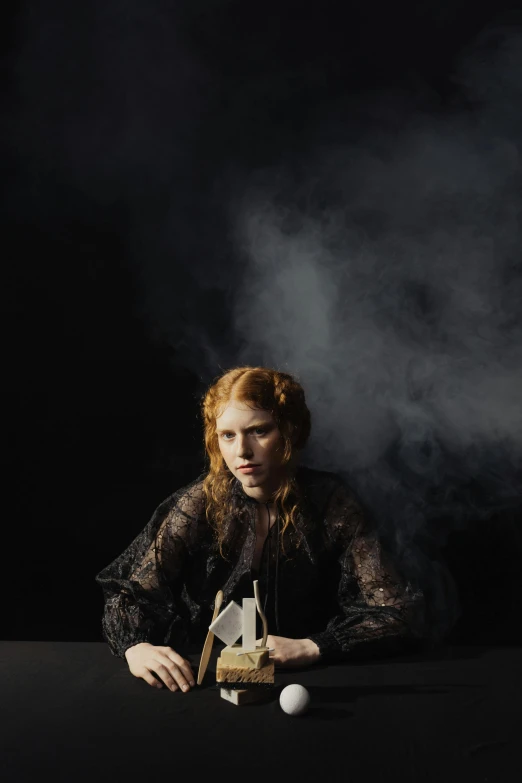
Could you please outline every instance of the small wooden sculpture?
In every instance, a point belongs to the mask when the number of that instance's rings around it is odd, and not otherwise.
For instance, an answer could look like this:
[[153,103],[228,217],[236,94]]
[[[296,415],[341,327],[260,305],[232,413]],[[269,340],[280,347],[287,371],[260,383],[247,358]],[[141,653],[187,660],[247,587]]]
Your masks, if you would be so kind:
[[[236,602],[231,601],[224,611],[212,620],[208,630],[223,641],[226,645],[217,661],[216,681],[221,693],[221,697],[237,705],[263,699],[274,687],[274,663],[269,658],[269,650],[266,644],[268,633],[267,621],[262,609],[259,594],[258,580],[253,582],[255,598],[243,598],[243,609]],[[263,622],[263,637],[261,646],[256,648],[256,608]],[[241,634],[242,644],[235,643]]]

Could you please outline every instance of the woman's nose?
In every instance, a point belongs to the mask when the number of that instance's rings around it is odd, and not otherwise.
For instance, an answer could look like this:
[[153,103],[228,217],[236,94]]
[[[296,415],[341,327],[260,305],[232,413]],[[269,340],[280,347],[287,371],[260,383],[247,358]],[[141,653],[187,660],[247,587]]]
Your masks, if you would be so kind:
[[247,438],[239,436],[237,442],[237,447],[238,455],[241,457],[247,456],[252,454],[252,450],[248,443]]

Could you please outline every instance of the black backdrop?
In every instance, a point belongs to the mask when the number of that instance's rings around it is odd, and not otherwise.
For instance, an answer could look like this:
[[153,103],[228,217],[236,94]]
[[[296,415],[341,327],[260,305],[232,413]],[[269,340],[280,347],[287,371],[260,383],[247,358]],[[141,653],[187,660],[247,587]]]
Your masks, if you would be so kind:
[[[178,360],[175,341],[151,329],[140,306],[140,277],[131,262],[128,237],[133,225],[123,189],[100,203],[76,185],[53,158],[52,130],[61,127],[53,95],[40,96],[52,114],[49,127],[35,123],[17,124],[22,90],[19,73],[37,74],[38,61],[28,62],[24,41],[27,17],[35,3],[4,4],[2,31],[2,109],[4,114],[2,300],[4,445],[2,471],[5,482],[2,525],[4,586],[3,638],[99,640],[102,600],[93,575],[115,557],[146,523],[156,505],[173,490],[189,481],[204,468],[198,404],[210,375],[199,375]],[[454,59],[480,29],[503,10],[500,3],[402,3],[299,3],[281,0],[255,4],[236,1],[192,2],[157,3],[163,14],[174,14],[185,40],[214,73],[207,119],[190,126],[182,148],[190,160],[193,191],[187,195],[196,234],[208,227],[216,244],[220,241],[219,199],[208,198],[222,161],[233,156],[243,166],[263,165],[295,152],[303,140],[299,132],[311,109],[347,91],[405,85],[420,78],[438,96],[441,108],[459,99],[450,75]],[[517,576],[521,550],[520,511],[516,508],[451,536],[447,554],[467,610],[454,635],[455,639],[521,641]],[[71,17],[64,3],[54,2],[47,9],[49,24]],[[150,188],[145,199],[152,214],[163,207],[161,186]],[[187,279],[187,258],[176,258],[179,286]],[[215,327],[227,330],[226,310],[216,306]],[[71,60],[71,85],[89,79]],[[41,56],[46,57],[45,30],[42,24]],[[198,213],[198,194],[206,193],[205,205]]]

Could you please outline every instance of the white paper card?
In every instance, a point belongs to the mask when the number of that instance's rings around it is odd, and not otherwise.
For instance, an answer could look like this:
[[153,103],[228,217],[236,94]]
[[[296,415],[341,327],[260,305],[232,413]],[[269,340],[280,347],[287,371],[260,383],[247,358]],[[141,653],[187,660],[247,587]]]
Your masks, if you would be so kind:
[[209,630],[213,632],[217,637],[227,645],[233,645],[241,635],[243,631],[243,610],[233,599],[227,606],[209,626]]
[[242,642],[242,650],[254,650],[256,646],[256,602],[255,598],[243,598],[243,619]]

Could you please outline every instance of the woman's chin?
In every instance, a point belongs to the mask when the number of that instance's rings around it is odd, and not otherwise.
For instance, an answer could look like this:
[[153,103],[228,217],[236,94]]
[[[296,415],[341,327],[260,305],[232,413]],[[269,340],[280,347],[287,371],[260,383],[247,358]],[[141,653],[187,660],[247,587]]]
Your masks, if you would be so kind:
[[262,478],[254,474],[243,474],[239,471],[239,478],[242,483],[246,483],[248,485],[252,485],[260,482],[261,479]]

